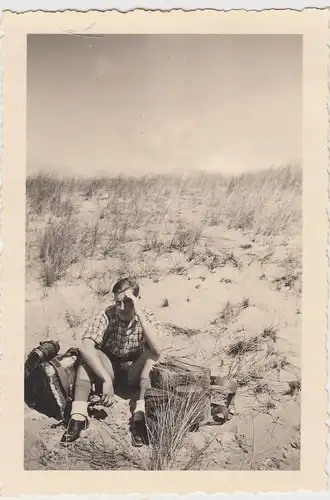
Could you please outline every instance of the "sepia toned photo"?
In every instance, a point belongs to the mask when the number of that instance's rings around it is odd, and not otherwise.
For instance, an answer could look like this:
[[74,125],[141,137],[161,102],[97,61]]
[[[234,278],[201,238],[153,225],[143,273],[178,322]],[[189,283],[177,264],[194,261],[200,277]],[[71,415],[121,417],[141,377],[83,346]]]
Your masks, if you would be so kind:
[[32,469],[247,470],[297,470],[300,466],[300,369],[302,268],[302,37],[298,35],[112,35],[99,36],[29,35],[27,45],[26,311],[25,364],[25,468]]
[[137,11],[124,15],[117,12],[10,15],[4,19],[4,135],[2,295],[2,394],[1,433],[6,456],[0,454],[5,494],[117,494],[249,492],[323,490],[326,483],[326,267],[327,203],[326,176],[327,16],[317,10],[300,12],[174,12],[168,14]]

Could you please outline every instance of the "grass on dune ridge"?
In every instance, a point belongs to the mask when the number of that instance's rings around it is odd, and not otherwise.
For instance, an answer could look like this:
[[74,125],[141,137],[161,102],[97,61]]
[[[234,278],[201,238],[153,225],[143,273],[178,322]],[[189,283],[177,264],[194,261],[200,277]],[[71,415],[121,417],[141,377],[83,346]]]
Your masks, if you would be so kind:
[[[175,251],[183,253],[189,261],[193,261],[200,249],[204,228],[211,227],[238,230],[252,236],[275,236],[300,231],[301,218],[302,168],[290,165],[282,168],[273,168],[258,172],[227,177],[220,174],[201,173],[178,177],[166,175],[146,176],[135,178],[121,176],[110,178],[61,178],[51,173],[40,173],[29,176],[26,182],[27,206],[27,260],[36,259],[41,265],[40,276],[45,286],[50,286],[57,281],[64,278],[69,266],[85,258],[121,257],[124,266],[133,256],[128,250],[133,248],[135,260],[148,251],[163,255]],[[87,203],[94,203],[95,210],[84,213]],[[203,252],[210,252],[204,244]],[[213,255],[213,265],[218,265]]]

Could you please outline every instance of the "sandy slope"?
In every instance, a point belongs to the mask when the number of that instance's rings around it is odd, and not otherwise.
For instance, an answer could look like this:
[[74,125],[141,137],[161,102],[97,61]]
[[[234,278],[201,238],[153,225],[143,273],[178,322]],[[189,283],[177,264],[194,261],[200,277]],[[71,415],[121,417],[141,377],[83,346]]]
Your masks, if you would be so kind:
[[[156,281],[149,279],[141,280],[143,302],[156,312],[161,322],[174,324],[183,328],[200,330],[191,336],[165,334],[164,339],[171,352],[211,367],[212,371],[227,374],[229,361],[223,351],[237,335],[245,339],[262,333],[265,328],[275,325],[276,331],[276,341],[267,342],[267,349],[274,348],[274,359],[285,358],[291,364],[278,371],[274,370],[271,377],[264,371],[262,381],[266,380],[274,398],[278,398],[274,409],[263,409],[267,395],[251,395],[244,385],[241,389],[236,399],[238,433],[246,436],[248,450],[252,445],[251,440],[254,433],[255,448],[254,453],[259,462],[262,455],[267,459],[276,457],[275,465],[284,468],[296,468],[299,463],[298,447],[290,448],[290,443],[299,441],[300,400],[283,394],[287,388],[287,381],[299,380],[300,340],[300,320],[299,309],[300,299],[290,291],[277,291],[272,281],[286,272],[283,268],[271,262],[265,265],[252,261],[247,251],[240,250],[240,255],[246,262],[241,271],[229,265],[212,273],[204,266],[191,266],[186,276],[170,275]],[[88,316],[90,311],[101,306],[86,283],[60,283],[43,298],[44,292],[36,282],[29,282],[27,288],[27,325],[26,348],[27,352],[41,340],[46,338],[59,339],[63,350],[73,345],[78,345],[84,325],[70,327],[65,319],[65,309],[78,316]],[[250,303],[228,322],[219,320],[221,326],[211,324],[228,301],[234,304],[241,304],[247,298]],[[44,443],[58,451],[58,443],[62,429],[50,432],[48,422],[43,422],[47,425],[40,433]],[[127,405],[118,400],[116,410],[126,418],[116,419],[115,427],[127,427],[128,416]],[[256,368],[265,351],[264,344],[255,358],[242,361],[242,371],[248,373],[251,366]],[[218,445],[218,460],[208,463],[206,467],[223,466],[222,448]],[[236,468],[241,465],[242,457],[238,453],[238,463],[232,463],[232,455],[230,450],[225,456],[230,462],[226,466]],[[32,417],[31,411],[27,416],[27,433]],[[168,299],[169,307],[161,307],[164,298]],[[237,253],[240,241],[232,241]],[[253,418],[248,415],[250,410],[257,415]],[[282,452],[283,446],[289,446],[289,451]],[[262,252],[262,247],[258,244],[256,251]],[[27,467],[32,465],[27,457]]]
[[[211,368],[212,372],[231,377],[239,383],[233,420],[222,427],[206,427],[191,435],[177,458],[175,467],[182,468],[190,457],[203,448],[211,437],[212,441],[193,467],[205,469],[298,469],[300,457],[300,353],[301,331],[301,251],[299,231],[271,236],[257,236],[245,231],[224,228],[221,224],[203,228],[202,236],[195,245],[193,258],[189,258],[189,249],[159,252],[145,244],[148,234],[160,227],[151,223],[144,230],[131,228],[126,232],[125,269],[120,253],[115,251],[108,255],[97,251],[90,257],[83,257],[69,267],[65,276],[48,289],[40,281],[40,263],[36,257],[36,228],[45,228],[44,219],[31,214],[28,227],[28,250],[26,292],[26,354],[43,339],[59,339],[63,351],[72,345],[78,345],[86,322],[90,315],[110,302],[112,296],[105,294],[117,277],[132,270],[139,276],[143,303],[155,312],[164,325],[164,340],[171,353]],[[27,408],[25,415],[25,467],[30,469],[103,468],[150,468],[149,450],[132,448],[128,428],[129,411],[128,402],[118,397],[104,422],[93,421],[85,437],[68,452],[58,447],[63,428],[51,428],[52,421]],[[108,198],[93,198],[83,201],[77,196],[80,217],[88,221],[98,220],[100,207]],[[99,220],[100,225],[106,224],[106,217]],[[220,263],[213,255],[222,255]],[[166,238],[168,228],[160,233]],[[199,218],[197,209],[193,221]]]

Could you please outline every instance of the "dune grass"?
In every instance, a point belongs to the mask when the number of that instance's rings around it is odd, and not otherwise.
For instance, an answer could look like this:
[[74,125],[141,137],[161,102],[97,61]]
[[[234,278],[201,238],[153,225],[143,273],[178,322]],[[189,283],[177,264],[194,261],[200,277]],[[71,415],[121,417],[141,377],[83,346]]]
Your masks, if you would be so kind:
[[[43,286],[49,288],[70,277],[71,269],[92,261],[111,262],[110,271],[89,276],[82,275],[73,279],[83,279],[100,301],[109,294],[112,273],[119,277],[129,274],[137,278],[147,276],[156,279],[163,272],[158,266],[157,258],[176,256],[165,274],[187,275],[190,266],[203,264],[210,273],[219,268],[230,267],[238,274],[245,264],[243,252],[250,251],[255,238],[269,239],[269,253],[254,258],[265,264],[273,257],[275,238],[280,235],[288,238],[301,233],[302,170],[294,165],[230,177],[202,173],[184,177],[166,176],[123,177],[87,179],[61,178],[51,174],[38,174],[28,177],[26,184],[27,204],[26,234],[27,240],[27,267],[36,271]],[[250,337],[239,331],[224,347],[219,355],[228,364],[222,367],[229,378],[234,377],[242,389],[246,389],[262,402],[263,411],[271,412],[277,402],[271,390],[273,378],[289,365],[286,357],[276,351],[277,329],[270,323]],[[182,462],[182,454],[192,421],[200,409],[198,402],[183,401],[178,405],[172,398],[168,405],[160,410],[157,427],[149,426],[150,456],[141,468],[155,470],[196,467],[210,444],[192,454],[187,462]],[[242,311],[251,306],[249,298],[245,297],[239,302],[227,301],[210,324],[219,335],[238,319]],[[300,255],[288,254],[282,262],[284,274],[274,278],[274,288],[300,291],[299,284]],[[217,230],[236,231],[248,237],[239,251],[213,247],[211,238],[204,236],[208,229],[208,235]],[[94,449],[86,449],[86,459],[95,460],[95,468],[118,468],[117,450]],[[199,329],[183,329],[170,324],[172,334],[191,339],[199,335]],[[281,392],[277,397],[296,397],[300,393],[301,384],[298,378],[286,387],[286,393]],[[64,319],[70,330],[79,327],[81,319],[74,311],[66,310]],[[120,457],[121,467],[139,468],[134,460],[130,465],[131,449],[125,450]],[[165,295],[160,302],[160,308],[171,310],[174,302]],[[231,286],[231,276],[219,280]],[[201,287],[203,277],[195,287]],[[115,265],[116,258],[121,264]]]
[[[279,234],[290,234],[299,229],[301,222],[301,207],[302,173],[300,167],[288,166],[277,169],[269,169],[262,172],[245,174],[228,178],[221,175],[194,174],[189,177],[161,176],[146,176],[139,178],[122,177],[94,179],[59,178],[55,175],[40,173],[27,178],[26,187],[28,207],[27,233],[34,231],[34,223],[41,222],[38,257],[41,264],[40,276],[46,287],[63,278],[71,264],[82,258],[105,258],[111,256],[123,257],[128,248],[136,243],[135,260],[148,259],[148,251],[161,256],[176,251],[184,254],[187,263],[204,263],[212,270],[228,263],[239,268],[240,263],[234,254],[217,254],[210,249],[203,239],[203,231],[208,227],[218,226],[224,229],[234,229],[253,236],[275,236]],[[94,201],[98,217],[85,217],[84,203]],[[292,262],[287,261],[287,266],[292,268]],[[48,224],[42,224],[47,218]]]

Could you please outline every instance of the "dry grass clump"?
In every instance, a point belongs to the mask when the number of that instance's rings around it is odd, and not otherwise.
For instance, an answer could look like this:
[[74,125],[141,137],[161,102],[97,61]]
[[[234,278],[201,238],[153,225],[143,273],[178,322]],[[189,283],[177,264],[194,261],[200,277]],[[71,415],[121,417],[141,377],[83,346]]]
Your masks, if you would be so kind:
[[285,395],[294,396],[295,396],[300,393],[301,389],[301,380],[299,379],[291,381],[288,383],[289,387],[287,391],[286,390]]
[[231,344],[227,349],[226,352],[227,355],[232,357],[241,356],[249,352],[253,352],[257,350],[259,346],[259,337],[257,336],[253,336],[255,337],[245,339],[243,338],[239,339]]
[[80,443],[72,449],[68,448],[68,458],[72,465],[73,464],[78,461],[88,463],[89,467],[94,470],[145,470],[146,468],[141,457],[135,456],[131,449],[127,443],[116,444],[116,446],[107,446],[107,443],[99,443],[91,439],[89,442]]
[[67,307],[65,310],[65,319],[67,323],[70,328],[75,328],[81,326],[83,323],[83,318],[81,314],[77,314],[74,310],[69,310]]
[[76,218],[66,217],[61,219],[50,219],[43,231],[40,232],[39,243],[39,255],[42,265],[40,273],[40,279],[46,287],[50,287],[57,281],[64,277],[70,265],[78,261],[79,257],[79,249],[77,245],[77,241],[79,236],[79,229]]
[[262,337],[266,339],[269,338],[275,342],[277,337],[277,331],[275,326],[271,325],[266,327],[265,327],[262,333]]
[[70,266],[78,262],[82,259],[92,258],[99,249],[99,246],[102,235],[99,225],[91,223],[84,224],[75,216],[69,213],[62,217],[51,216],[44,227],[38,229],[38,234],[36,243],[41,266],[39,277],[45,287],[49,287],[65,277]]
[[210,271],[214,271],[216,269],[220,267],[224,267],[224,253],[216,253],[214,252],[204,244],[203,246],[199,245],[194,248],[194,253],[190,256],[190,260],[195,264],[199,265],[204,264]]
[[212,325],[217,325],[222,324],[227,325],[233,321],[240,314],[241,310],[249,306],[249,299],[244,299],[242,303],[235,304],[230,301],[226,301],[222,308],[215,318],[211,322]]
[[228,227],[263,235],[272,235],[283,234],[291,228],[296,228],[301,222],[302,171],[300,167],[291,165],[278,169],[270,169],[257,173],[247,173],[231,178],[228,182],[227,187],[225,211],[228,219]]
[[197,336],[201,333],[199,329],[190,328],[186,328],[170,323],[166,323],[165,326],[168,327],[174,336],[179,335],[189,338]]
[[172,227],[162,231],[157,228],[157,230],[150,230],[146,232],[142,246],[142,251],[146,252],[151,250],[158,254],[170,253],[176,251],[186,253],[188,260],[191,260],[194,254],[194,250],[202,235],[202,227],[192,224],[188,224],[183,221],[180,221],[176,224],[172,224]]
[[50,211],[57,216],[64,216],[74,211],[74,208],[70,200],[64,195],[68,196],[73,189],[74,185],[73,180],[59,179],[56,175],[45,173],[40,173],[35,175],[27,177],[26,184],[26,192],[28,201],[33,212],[39,215]]
[[224,340],[218,353],[214,354],[220,358],[223,376],[235,379],[239,386],[244,388],[253,395],[272,394],[272,385],[278,378],[281,370],[291,369],[291,365],[287,359],[286,355],[276,350],[277,332],[276,326],[270,325],[261,330],[260,332],[251,336],[247,335],[243,327],[242,331],[229,332],[229,337]]
[[211,439],[202,450],[196,450],[189,458],[189,460],[183,459],[183,453],[187,444],[187,439],[194,423],[198,421],[205,410],[205,396],[197,398],[189,394],[187,398],[179,397],[168,390],[166,401],[154,401],[153,419],[146,419],[148,439],[151,449],[151,454],[149,466],[151,470],[164,470],[179,469],[188,470],[196,465],[211,443]]

